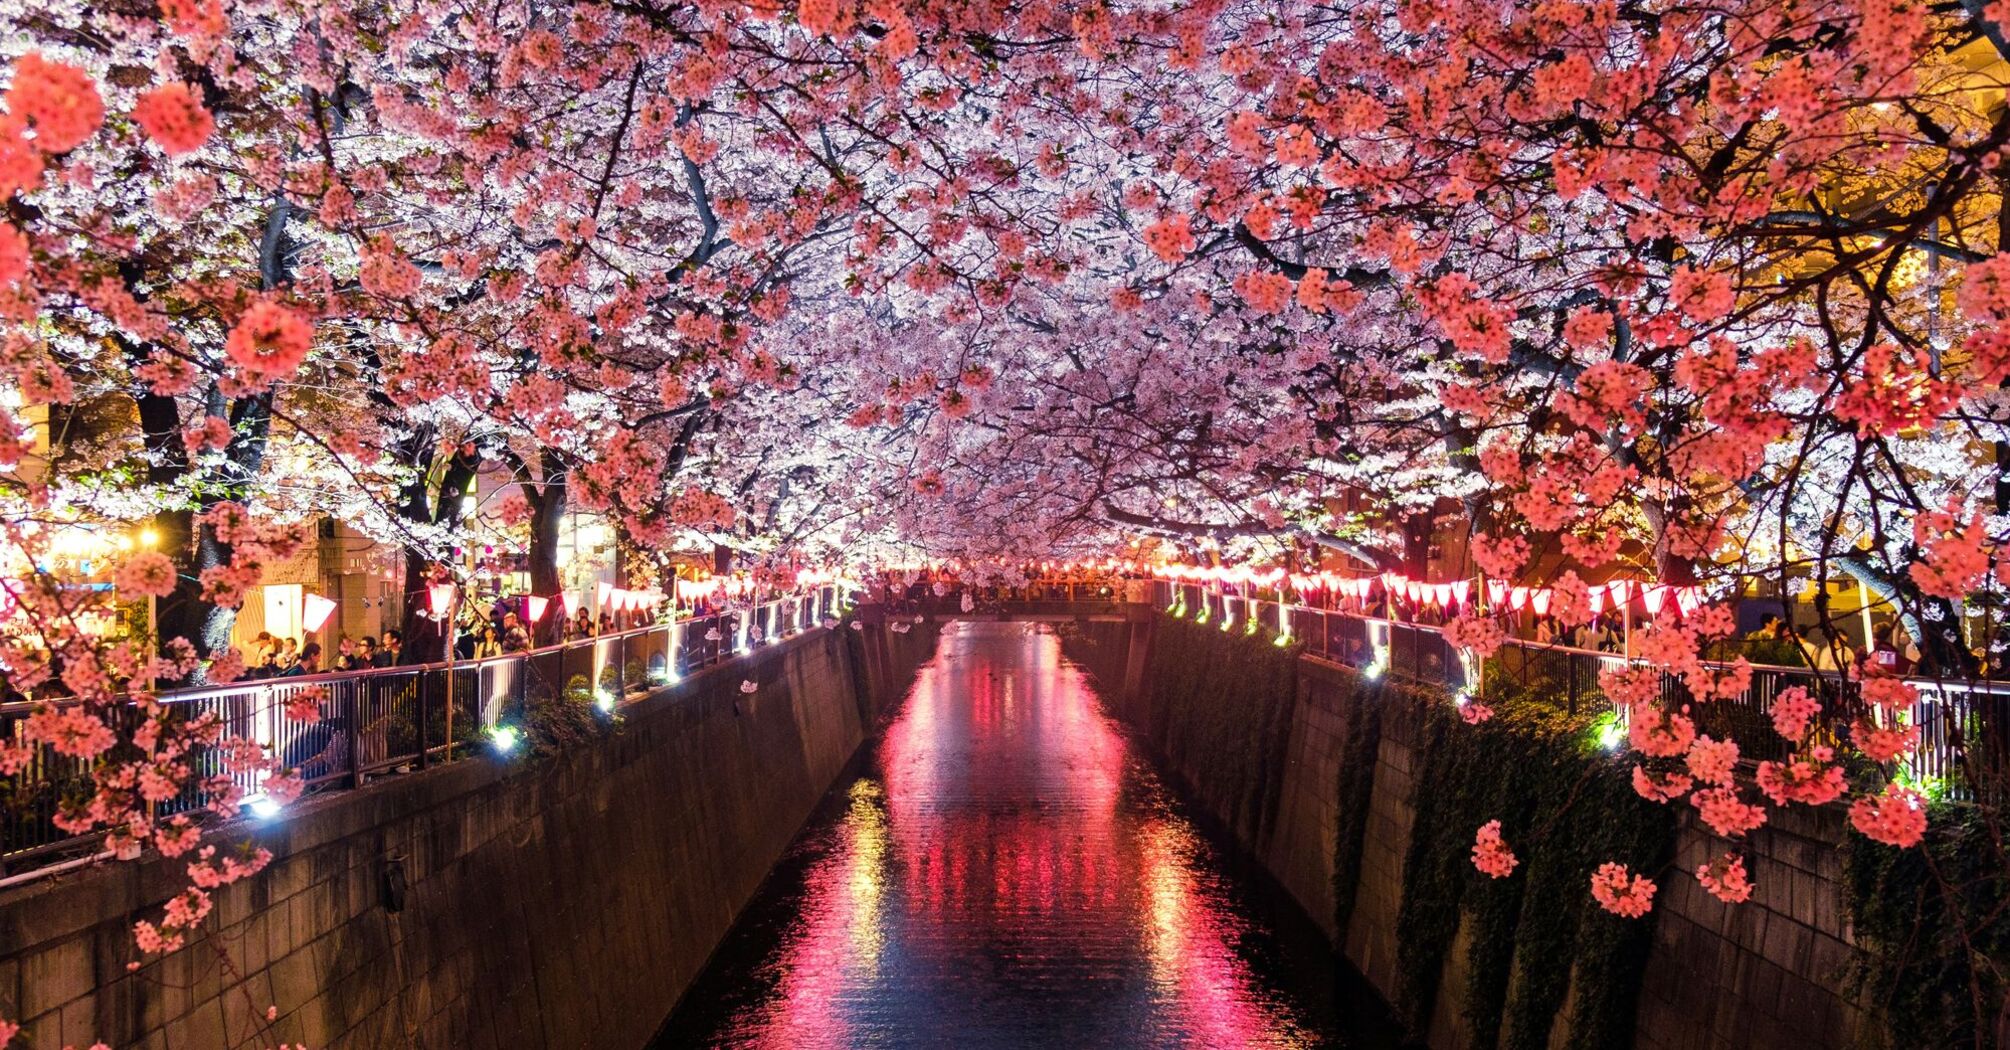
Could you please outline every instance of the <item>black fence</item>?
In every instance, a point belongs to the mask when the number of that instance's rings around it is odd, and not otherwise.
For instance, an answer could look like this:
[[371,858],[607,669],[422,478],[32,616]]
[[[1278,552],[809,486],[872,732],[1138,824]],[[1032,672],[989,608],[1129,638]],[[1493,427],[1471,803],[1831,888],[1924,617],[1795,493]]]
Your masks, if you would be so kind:
[[[159,698],[172,717],[191,719],[213,714],[221,723],[223,739],[253,739],[287,767],[297,768],[310,790],[353,788],[377,776],[421,768],[465,756],[501,726],[515,724],[534,700],[563,697],[611,709],[623,701],[817,624],[839,613],[838,587],[826,586],[747,607],[488,659],[261,680],[169,692]],[[24,768],[0,780],[0,875],[45,863],[50,856],[78,850],[82,841],[54,823],[62,802],[88,795],[93,781],[88,763],[37,747]],[[219,747],[196,753],[188,791],[155,807],[157,817],[202,808],[208,800],[196,785],[214,776],[231,775],[248,797],[260,791],[263,775],[227,770]],[[22,740],[22,724],[40,704],[0,704],[0,739]],[[290,718],[289,705],[323,692],[313,721]],[[137,727],[138,707],[118,709],[132,724],[114,727],[125,741]]]

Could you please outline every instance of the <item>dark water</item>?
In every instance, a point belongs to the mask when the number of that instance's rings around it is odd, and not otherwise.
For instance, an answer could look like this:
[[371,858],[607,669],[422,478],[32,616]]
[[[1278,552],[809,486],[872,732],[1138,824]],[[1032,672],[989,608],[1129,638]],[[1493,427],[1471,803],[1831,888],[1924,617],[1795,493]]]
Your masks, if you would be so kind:
[[946,628],[940,650],[853,781],[813,820],[658,1036],[656,1048],[720,1045],[775,1048],[901,1047],[1376,1047],[1396,1045],[1359,977],[1339,968],[1310,922],[1271,891],[1229,872],[1235,861],[1190,820],[1045,629],[1026,624],[964,623]]

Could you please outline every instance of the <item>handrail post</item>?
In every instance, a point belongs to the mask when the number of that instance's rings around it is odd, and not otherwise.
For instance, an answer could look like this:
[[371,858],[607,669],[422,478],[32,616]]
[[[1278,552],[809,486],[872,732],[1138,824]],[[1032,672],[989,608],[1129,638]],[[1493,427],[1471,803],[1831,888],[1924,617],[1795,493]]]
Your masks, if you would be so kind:
[[427,677],[423,671],[416,674],[416,719],[419,768],[424,769],[430,766],[428,750],[427,729],[430,717],[429,691],[427,687]]

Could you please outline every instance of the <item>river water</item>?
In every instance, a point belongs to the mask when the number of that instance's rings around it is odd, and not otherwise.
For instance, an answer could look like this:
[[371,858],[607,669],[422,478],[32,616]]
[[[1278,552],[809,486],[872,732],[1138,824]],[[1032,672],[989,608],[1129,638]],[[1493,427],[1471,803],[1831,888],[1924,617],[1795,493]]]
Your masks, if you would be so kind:
[[953,623],[890,725],[793,845],[652,1045],[661,1048],[723,1045],[798,1050],[851,1047],[1381,1047],[1397,1045],[1379,1008],[1357,975],[1336,961],[1309,921],[1198,825],[1152,770],[1138,743],[1104,712],[1084,674],[1062,658],[1053,632],[1034,623]]

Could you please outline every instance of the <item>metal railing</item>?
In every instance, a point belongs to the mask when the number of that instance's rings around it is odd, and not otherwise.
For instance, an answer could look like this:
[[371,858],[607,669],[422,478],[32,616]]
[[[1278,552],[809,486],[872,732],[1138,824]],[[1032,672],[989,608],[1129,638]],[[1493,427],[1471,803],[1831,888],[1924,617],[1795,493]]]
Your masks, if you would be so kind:
[[[158,698],[171,717],[216,716],[226,739],[250,739],[299,772],[310,790],[354,788],[377,776],[452,761],[496,727],[521,717],[532,702],[564,695],[608,707],[749,651],[755,645],[795,634],[839,614],[839,587],[831,584],[747,606],[490,658],[259,680],[165,692]],[[0,780],[0,875],[39,865],[90,840],[62,831],[54,821],[63,802],[91,790],[90,764],[37,747],[22,770]],[[214,776],[231,776],[249,797],[261,790],[262,774],[228,770],[218,747],[193,754],[189,790],[156,806],[156,817],[202,808],[207,799],[198,785]],[[0,704],[0,739],[21,741],[23,723],[43,702]],[[325,691],[312,721],[290,718],[287,707],[315,691]],[[134,724],[114,727],[125,741],[137,727],[138,707],[120,709]]]
[[[1288,636],[1312,655],[1357,668],[1440,685],[1453,692],[1511,682],[1528,694],[1576,713],[1596,713],[1613,707],[1600,684],[1602,672],[1646,665],[1621,654],[1512,638],[1482,667],[1444,638],[1441,626],[1227,593],[1199,584],[1154,580],[1153,603],[1190,619],[1247,631],[1251,620],[1274,636],[1288,624]],[[1903,761],[1904,774],[1953,798],[2010,799],[2010,682],[1909,677],[1903,680],[1920,694],[1914,716],[1922,731],[1919,746]],[[1773,703],[1788,688],[1803,687],[1822,704],[1812,723],[1818,743],[1843,744],[1852,725],[1875,714],[1856,683],[1840,672],[1753,663],[1749,685],[1731,696],[1698,702],[1676,675],[1661,675],[1663,698],[1672,709],[1687,707],[1700,732],[1737,741],[1744,761],[1785,760],[1794,747],[1774,730]],[[1728,661],[1705,661],[1703,665],[1717,671],[1730,670]]]

